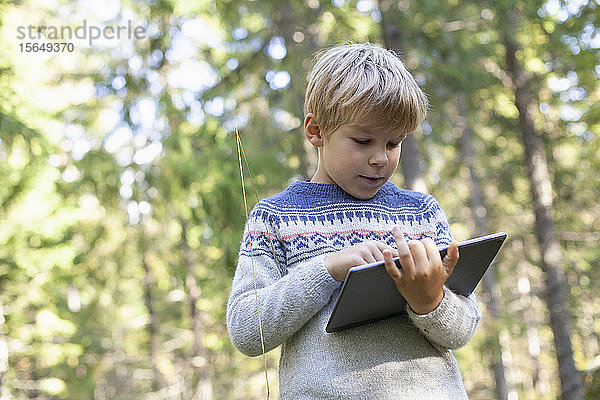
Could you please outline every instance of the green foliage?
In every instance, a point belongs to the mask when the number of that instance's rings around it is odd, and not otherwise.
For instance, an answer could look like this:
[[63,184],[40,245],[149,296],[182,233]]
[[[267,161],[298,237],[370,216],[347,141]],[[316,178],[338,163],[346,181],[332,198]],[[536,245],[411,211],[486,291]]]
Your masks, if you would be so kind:
[[[292,179],[310,178],[316,158],[302,136],[304,86],[314,53],[332,43],[350,40],[383,43],[382,27],[386,24],[401,27],[403,59],[430,97],[429,118],[417,135],[427,169],[425,179],[449,216],[452,231],[460,241],[475,233],[469,186],[460,139],[465,125],[473,131],[474,167],[481,181],[489,227],[510,232],[510,239],[496,265],[500,316],[492,321],[486,308],[488,293],[479,292],[484,318],[474,340],[457,354],[471,398],[493,398],[492,359],[504,359],[511,397],[554,399],[559,391],[555,357],[543,295],[544,285],[521,144],[518,138],[518,115],[506,70],[503,32],[510,29],[505,15],[515,9],[521,17],[521,25],[510,33],[519,46],[518,59],[531,77],[531,107],[535,125],[543,137],[552,177],[557,236],[564,252],[573,318],[574,355],[590,400],[599,396],[600,304],[597,297],[600,266],[598,205],[600,132],[597,4],[585,1],[574,10],[564,3],[443,1],[198,1],[161,0],[146,2],[123,1],[111,16],[110,2],[91,11],[80,2],[1,4],[0,13],[2,35],[0,77],[0,398],[8,392],[14,399],[96,398],[100,399],[165,398],[172,392],[183,398],[245,399],[266,397],[262,360],[243,357],[229,342],[225,326],[225,306],[245,220],[234,129],[239,128],[251,171],[244,170],[249,207],[257,200],[285,188]],[[128,20],[147,28],[146,38],[84,45],[78,41],[73,54],[20,53],[15,28],[21,24],[79,24],[81,15],[92,24],[126,24]],[[266,355],[273,396],[276,392],[277,350]],[[502,355],[493,353],[489,332],[498,332]],[[8,349],[8,361],[2,358],[3,345]]]

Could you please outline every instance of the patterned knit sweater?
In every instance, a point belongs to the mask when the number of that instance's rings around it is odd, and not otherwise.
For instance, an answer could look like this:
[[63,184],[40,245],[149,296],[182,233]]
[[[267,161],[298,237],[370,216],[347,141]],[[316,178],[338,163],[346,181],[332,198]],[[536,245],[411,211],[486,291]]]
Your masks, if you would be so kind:
[[329,254],[365,240],[378,240],[396,248],[391,230],[394,225],[400,224],[408,239],[432,238],[439,247],[452,241],[446,217],[436,200],[431,195],[401,190],[389,181],[369,201],[358,200],[332,184],[297,182],[279,194],[261,201],[254,207],[245,229],[237,267],[227,308],[227,324],[232,343],[243,353],[250,356],[261,355],[261,349],[254,280],[257,288],[260,314],[266,352],[282,345],[279,369],[280,399],[453,399],[463,399],[467,396],[456,360],[450,351],[464,345],[471,339],[481,315],[473,296],[466,298],[444,288],[444,298],[436,309],[425,315],[417,315],[407,307],[406,313],[399,316],[330,334],[325,332],[325,327],[341,288],[341,283],[334,280],[325,268],[324,258]]

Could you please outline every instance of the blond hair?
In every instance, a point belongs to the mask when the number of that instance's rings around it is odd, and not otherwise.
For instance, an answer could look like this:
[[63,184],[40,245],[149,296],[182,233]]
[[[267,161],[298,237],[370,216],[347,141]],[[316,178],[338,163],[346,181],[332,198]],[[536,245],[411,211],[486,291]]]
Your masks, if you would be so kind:
[[304,112],[313,114],[321,130],[326,136],[334,132],[342,125],[362,125],[369,124],[407,136],[414,131],[425,117],[427,109],[427,98],[403,63],[398,55],[394,52],[369,43],[360,44],[349,43],[325,49],[315,57],[316,62],[309,76],[305,100]]

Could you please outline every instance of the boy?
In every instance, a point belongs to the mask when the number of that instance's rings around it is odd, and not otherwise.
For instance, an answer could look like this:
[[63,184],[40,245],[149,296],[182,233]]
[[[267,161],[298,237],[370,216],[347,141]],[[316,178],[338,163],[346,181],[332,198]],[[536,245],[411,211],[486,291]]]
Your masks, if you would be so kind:
[[[254,357],[262,353],[257,310],[260,314],[265,352],[282,345],[279,369],[281,399],[461,399],[467,396],[457,364],[450,350],[463,346],[471,339],[481,315],[474,299],[454,294],[443,285],[459,259],[458,248],[450,233],[444,212],[432,196],[400,189],[388,181],[398,165],[401,140],[414,131],[426,114],[427,102],[425,96],[395,53],[370,44],[349,44],[332,48],[321,54],[310,75],[306,94],[304,130],[307,140],[319,150],[319,161],[316,173],[309,182],[296,182],[283,192],[259,202],[252,211],[246,226],[227,310],[227,322],[231,341],[243,353]],[[408,303],[406,313],[399,316],[330,334],[324,331],[348,268],[385,259],[386,269]],[[450,243],[448,255],[442,260],[436,247]],[[391,259],[399,255],[402,269],[398,269]],[[254,292],[256,283],[259,308]]]

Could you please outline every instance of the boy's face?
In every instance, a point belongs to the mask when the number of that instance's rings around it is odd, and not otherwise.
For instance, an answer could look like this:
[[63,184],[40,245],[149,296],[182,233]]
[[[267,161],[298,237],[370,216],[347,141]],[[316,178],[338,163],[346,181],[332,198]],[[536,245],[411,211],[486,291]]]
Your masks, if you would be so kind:
[[383,184],[388,181],[397,168],[400,155],[400,145],[404,135],[392,132],[386,132],[371,126],[375,125],[355,126],[343,125],[327,137],[323,137],[314,118],[309,113],[305,120],[305,133],[308,140],[315,146],[320,148],[319,164],[311,182],[336,184],[349,194],[363,201],[372,198]]

